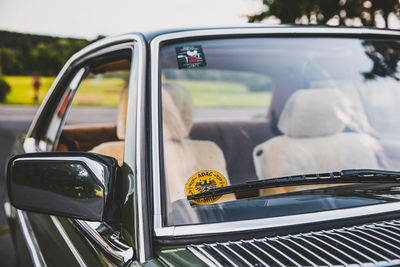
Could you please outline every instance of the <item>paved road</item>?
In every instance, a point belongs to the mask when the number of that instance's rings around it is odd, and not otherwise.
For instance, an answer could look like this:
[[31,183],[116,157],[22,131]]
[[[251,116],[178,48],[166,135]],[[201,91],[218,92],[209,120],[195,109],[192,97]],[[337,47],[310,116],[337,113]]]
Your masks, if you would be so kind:
[[[73,124],[77,123],[92,122],[115,122],[117,115],[117,108],[108,108],[86,107],[75,107],[71,109],[71,110],[67,119],[67,123],[71,123]],[[3,128],[3,125],[6,126],[7,122],[13,122],[28,123],[32,122],[37,110],[37,107],[32,107],[10,106],[0,105],[0,128]]]
[[6,196],[5,187],[6,189],[4,176],[5,172],[5,165],[7,161],[11,154],[12,144],[13,146],[14,141],[19,134],[26,132],[29,126],[29,121],[10,121],[0,120],[0,206],[0,259],[2,266],[16,266],[14,249],[12,245],[11,238],[8,232],[8,225],[7,225],[3,208],[3,204]]
[[[265,118],[266,114],[266,108],[196,108],[194,111],[194,121],[211,120],[242,120],[254,118]],[[72,123],[88,122],[88,118],[94,122],[113,122],[116,120],[117,112],[115,108],[104,108],[82,107],[75,107],[71,109],[67,122]],[[26,122],[30,122],[36,113],[37,107],[4,106],[0,105],[0,121]]]

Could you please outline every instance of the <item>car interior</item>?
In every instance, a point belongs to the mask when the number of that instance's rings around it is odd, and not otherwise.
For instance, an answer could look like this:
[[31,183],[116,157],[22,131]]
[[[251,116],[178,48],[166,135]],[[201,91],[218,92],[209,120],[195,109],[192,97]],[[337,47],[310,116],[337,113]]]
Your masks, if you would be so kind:
[[[238,184],[252,180],[256,177],[263,178],[281,177],[305,172],[312,163],[316,169],[322,172],[332,169],[337,170],[346,166],[350,168],[368,166],[377,168],[378,164],[375,152],[376,143],[371,139],[358,133],[344,131],[345,127],[342,121],[336,118],[335,106],[344,96],[336,89],[298,90],[292,94],[281,112],[276,126],[272,127],[271,120],[196,122],[192,122],[193,106],[192,97],[184,87],[177,84],[165,83],[162,90],[163,100],[164,163],[167,177],[190,177],[196,171],[207,169],[217,170],[229,179],[230,184]],[[127,98],[127,89],[121,92],[117,123],[113,124],[77,125],[65,126],[61,136],[58,150],[66,149],[65,140],[73,143],[76,150],[92,152],[114,157],[121,164],[123,160]],[[167,180],[172,182],[167,187],[172,201],[186,197],[182,189],[175,184],[185,184],[186,181]],[[238,198],[256,196],[258,192],[245,192],[237,195]],[[309,100],[319,98],[320,105],[308,105]],[[328,123],[315,123],[313,114],[320,114],[319,119]],[[278,128],[283,134],[274,134],[274,127]],[[274,193],[280,193],[292,190],[275,190]],[[265,194],[273,193],[270,189],[266,189]],[[338,99],[337,103],[330,99]],[[228,197],[220,200],[227,201]]]
[[[209,169],[216,170],[224,175],[230,184],[239,184],[254,180],[308,173],[311,168],[317,172],[325,172],[350,168],[367,168],[378,169],[385,165],[385,156],[382,147],[374,136],[356,131],[343,122],[355,119],[347,117],[350,111],[346,97],[339,89],[326,87],[316,88],[306,81],[304,73],[293,72],[290,79],[286,79],[282,70],[265,69],[275,81],[270,104],[266,104],[263,118],[247,120],[202,120],[193,121],[195,107],[193,97],[183,85],[163,79],[162,90],[162,104],[164,152],[164,163],[168,194],[172,201],[185,198],[183,187],[177,187],[176,184],[185,184],[188,178],[197,171]],[[67,125],[62,130],[57,149],[59,151],[77,150],[93,152],[115,157],[121,165],[123,161],[127,99],[128,91],[126,87],[120,89],[118,112],[116,123]],[[264,195],[316,188],[312,186],[304,186],[299,189],[295,187],[260,191]],[[236,198],[259,196],[259,191],[236,193]],[[107,64],[103,66],[103,70],[112,66],[112,70],[129,69],[126,65]],[[228,62],[215,63],[216,68],[230,66]],[[235,199],[231,195],[220,200]],[[305,60],[301,55],[293,60]],[[176,63],[168,65],[176,69]],[[282,60],[293,65],[290,60]]]

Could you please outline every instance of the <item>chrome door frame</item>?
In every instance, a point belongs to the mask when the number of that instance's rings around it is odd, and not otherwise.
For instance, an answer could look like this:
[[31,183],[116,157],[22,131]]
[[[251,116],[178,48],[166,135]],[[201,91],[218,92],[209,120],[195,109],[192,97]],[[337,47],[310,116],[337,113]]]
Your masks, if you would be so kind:
[[[133,78],[133,72],[135,72],[135,81],[130,80],[129,86],[128,103],[130,106],[127,116],[126,135],[131,138],[125,139],[125,146],[124,161],[131,169],[135,171],[135,187],[134,210],[136,221],[131,221],[137,231],[131,236],[135,240],[135,244],[130,244],[125,250],[117,251],[101,238],[95,229],[94,224],[79,220],[72,220],[78,227],[85,234],[107,254],[112,258],[117,260],[119,265],[124,265],[136,255],[139,262],[144,262],[152,255],[151,251],[145,249],[144,244],[150,244],[149,235],[144,234],[144,226],[141,220],[148,215],[147,208],[144,204],[142,187],[146,186],[144,177],[145,175],[145,160],[143,157],[143,145],[141,141],[145,132],[144,122],[142,109],[143,109],[145,86],[146,58],[146,43],[142,35],[134,33],[124,35],[109,37],[96,42],[79,51],[70,58],[57,76],[39,109],[36,114],[23,145],[25,153],[44,151],[48,149],[44,141],[39,138],[32,137],[32,134],[40,119],[40,115],[45,108],[54,91],[57,90],[59,82],[66,76],[70,74],[72,66],[77,62],[93,54],[104,51],[110,48],[125,44],[132,47],[133,55],[132,66],[130,77]],[[23,231],[24,238],[28,245],[35,266],[46,266],[35,236],[34,231]],[[76,250],[73,246],[61,224],[54,216],[51,216],[52,220],[60,234],[70,249],[79,264],[83,262]],[[16,210],[17,216],[21,225],[29,226],[30,224],[26,211]],[[133,109],[136,116],[132,117],[129,112]],[[133,136],[137,136],[135,140],[131,140]]]

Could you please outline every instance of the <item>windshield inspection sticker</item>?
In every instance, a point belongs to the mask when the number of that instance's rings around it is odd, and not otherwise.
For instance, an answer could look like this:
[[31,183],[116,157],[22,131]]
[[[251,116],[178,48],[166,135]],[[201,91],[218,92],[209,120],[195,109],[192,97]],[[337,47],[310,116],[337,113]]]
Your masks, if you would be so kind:
[[206,62],[204,54],[201,46],[199,45],[194,45],[192,46],[184,46],[176,47],[176,52],[178,64],[179,69],[183,69],[203,67],[206,66]]
[[[220,173],[216,171],[206,170],[198,172],[192,176],[190,178],[187,182],[185,186],[185,192],[186,196],[192,195],[200,193],[205,192],[213,188],[215,188],[227,186],[227,182],[224,176]],[[210,204],[215,202],[219,200],[222,196],[215,196],[213,197],[209,197],[191,200],[192,203],[199,204]]]

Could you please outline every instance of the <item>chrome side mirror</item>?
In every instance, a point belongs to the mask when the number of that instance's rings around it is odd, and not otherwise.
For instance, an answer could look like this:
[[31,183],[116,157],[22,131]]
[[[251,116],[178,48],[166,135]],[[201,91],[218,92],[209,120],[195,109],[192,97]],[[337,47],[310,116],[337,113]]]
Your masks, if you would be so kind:
[[7,179],[8,193],[11,203],[17,208],[42,213],[66,217],[95,221],[109,221],[113,220],[113,214],[115,211],[117,188],[116,184],[119,167],[116,160],[113,158],[91,153],[77,152],[44,152],[18,155],[9,160],[7,171]]

